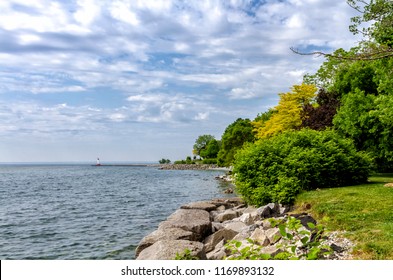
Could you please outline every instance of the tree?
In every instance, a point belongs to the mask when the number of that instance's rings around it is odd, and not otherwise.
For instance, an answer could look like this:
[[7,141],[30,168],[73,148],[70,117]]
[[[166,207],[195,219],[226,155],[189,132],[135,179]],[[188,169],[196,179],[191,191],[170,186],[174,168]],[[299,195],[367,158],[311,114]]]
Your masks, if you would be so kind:
[[168,159],[161,158],[163,159],[159,160],[159,163],[162,164],[168,164],[172,162]]
[[227,127],[221,138],[221,148],[218,154],[218,161],[219,165],[224,166],[228,166],[232,165],[236,152],[242,147],[244,143],[251,142],[251,143],[255,141],[255,137],[253,131],[253,127],[250,120],[246,119],[239,118]]
[[200,155],[202,158],[209,159],[213,159],[217,158],[217,154],[219,153],[220,147],[220,141],[215,140],[217,139],[213,139],[209,141],[205,148],[201,150]]
[[364,0],[346,0],[349,5],[360,13],[360,15],[350,18],[352,23],[349,27],[349,29],[354,35],[359,33],[363,35],[363,40],[356,49],[358,51],[351,53],[336,53],[331,54],[318,51],[310,53],[304,53],[292,47],[291,50],[297,54],[306,55],[322,55],[331,58],[336,58],[342,60],[378,60],[393,57],[393,1],[389,0],[372,0],[368,1]]
[[196,155],[201,156],[201,151],[202,151],[206,148],[208,144],[211,140],[215,139],[215,137],[211,135],[202,135],[197,138],[193,147],[193,153]]
[[335,129],[343,136],[353,139],[358,150],[366,151],[372,154],[376,160],[379,171],[389,171],[393,170],[393,143],[391,140],[393,137],[393,114],[390,112],[393,105],[393,99],[391,95],[382,95],[376,96],[372,94],[368,94],[361,90],[357,90],[348,94],[343,98],[341,106],[333,121]]
[[[357,10],[361,14],[358,16],[356,16],[351,19],[352,24],[350,27],[350,31],[355,34],[362,33],[365,38],[371,40],[375,40],[379,44],[388,47],[393,47],[393,2],[390,0],[372,0],[368,1],[362,0],[348,0],[347,3],[353,8]],[[363,23],[368,23],[366,22],[371,22],[371,26],[361,27]]]
[[319,90],[319,91],[316,97],[316,103],[312,104],[305,104],[301,113],[301,117],[302,121],[301,128],[310,128],[316,130],[323,130],[329,127],[333,127],[333,118],[336,114],[338,108],[340,104],[337,93],[333,92],[329,92],[323,88]]
[[257,121],[253,123],[256,133],[257,138],[262,139],[273,136],[284,131],[298,128],[302,124],[301,113],[303,106],[310,103],[315,96],[317,88],[313,85],[305,84],[294,85],[291,92],[279,94],[280,98],[279,103],[274,109],[275,111],[267,121]]

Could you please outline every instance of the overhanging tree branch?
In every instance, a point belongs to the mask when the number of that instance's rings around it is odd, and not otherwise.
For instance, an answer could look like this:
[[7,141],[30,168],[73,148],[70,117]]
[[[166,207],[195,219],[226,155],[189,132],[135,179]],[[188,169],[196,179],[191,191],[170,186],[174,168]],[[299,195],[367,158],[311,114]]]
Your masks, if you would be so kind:
[[366,51],[361,53],[342,55],[337,55],[329,53],[318,51],[306,53],[307,52],[302,52],[297,49],[293,47],[290,48],[293,53],[300,55],[311,55],[322,56],[330,58],[335,58],[341,60],[354,60],[352,61],[361,60],[367,60],[367,61],[383,59],[384,58],[393,57],[393,48],[391,47],[383,46],[379,46],[378,49],[370,51]]

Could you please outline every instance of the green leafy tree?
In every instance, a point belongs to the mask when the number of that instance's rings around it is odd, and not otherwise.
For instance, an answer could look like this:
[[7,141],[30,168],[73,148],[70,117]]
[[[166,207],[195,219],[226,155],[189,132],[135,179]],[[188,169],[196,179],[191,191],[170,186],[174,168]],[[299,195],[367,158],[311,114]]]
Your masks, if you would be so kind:
[[[347,3],[352,7],[357,10],[360,14],[359,16],[356,16],[351,19],[352,24],[350,27],[350,31],[355,34],[360,33],[364,35],[366,39],[374,40],[382,46],[393,47],[393,2],[390,0],[372,0],[368,1],[362,0],[348,0]],[[371,22],[371,25],[367,25],[364,28],[364,23],[368,23]]]
[[193,154],[202,157],[201,152],[206,148],[208,144],[211,140],[215,139],[215,137],[211,135],[205,135],[202,135],[197,138],[193,147]]
[[205,148],[200,151],[200,156],[205,159],[212,159],[217,158],[220,148],[220,141],[215,140],[217,139],[211,139],[207,144]]
[[236,152],[242,147],[244,143],[250,142],[254,142],[255,138],[253,131],[253,127],[250,120],[246,119],[238,118],[237,120],[228,126],[222,136],[221,141],[221,148],[218,153],[218,163],[222,166],[228,166],[232,165]]
[[159,160],[159,163],[162,164],[168,164],[172,162],[168,159],[161,158],[163,159]]
[[393,115],[390,111],[393,105],[393,99],[391,95],[382,95],[376,96],[371,94],[367,94],[363,91],[357,90],[353,93],[349,93],[343,98],[341,106],[333,121],[335,129],[343,136],[353,139],[357,149],[367,151],[375,157],[379,170],[384,171],[389,171],[393,170],[393,143],[391,140],[393,136],[393,123],[392,119]]

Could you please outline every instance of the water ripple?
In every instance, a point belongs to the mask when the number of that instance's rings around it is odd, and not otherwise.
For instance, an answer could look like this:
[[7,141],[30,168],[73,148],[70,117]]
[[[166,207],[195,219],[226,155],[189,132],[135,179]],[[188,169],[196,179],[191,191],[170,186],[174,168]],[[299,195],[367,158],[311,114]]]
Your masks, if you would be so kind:
[[161,170],[151,167],[106,167],[100,168],[83,165],[53,166],[8,166],[0,165],[0,259],[132,259],[137,243],[148,233],[156,229],[157,225],[182,204],[197,200],[209,199],[222,196],[223,186],[213,178],[223,171],[183,171]]

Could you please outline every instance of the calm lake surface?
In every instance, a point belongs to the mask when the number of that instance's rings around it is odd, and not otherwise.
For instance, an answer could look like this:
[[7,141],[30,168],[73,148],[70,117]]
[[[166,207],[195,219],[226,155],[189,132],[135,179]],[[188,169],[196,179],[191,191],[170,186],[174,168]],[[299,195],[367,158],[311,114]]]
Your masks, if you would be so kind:
[[222,193],[228,185],[213,178],[224,171],[160,170],[156,167],[134,167],[75,165],[0,165],[0,259],[133,259],[136,246],[143,237],[157,228],[158,224],[183,204],[194,201],[229,196]]

